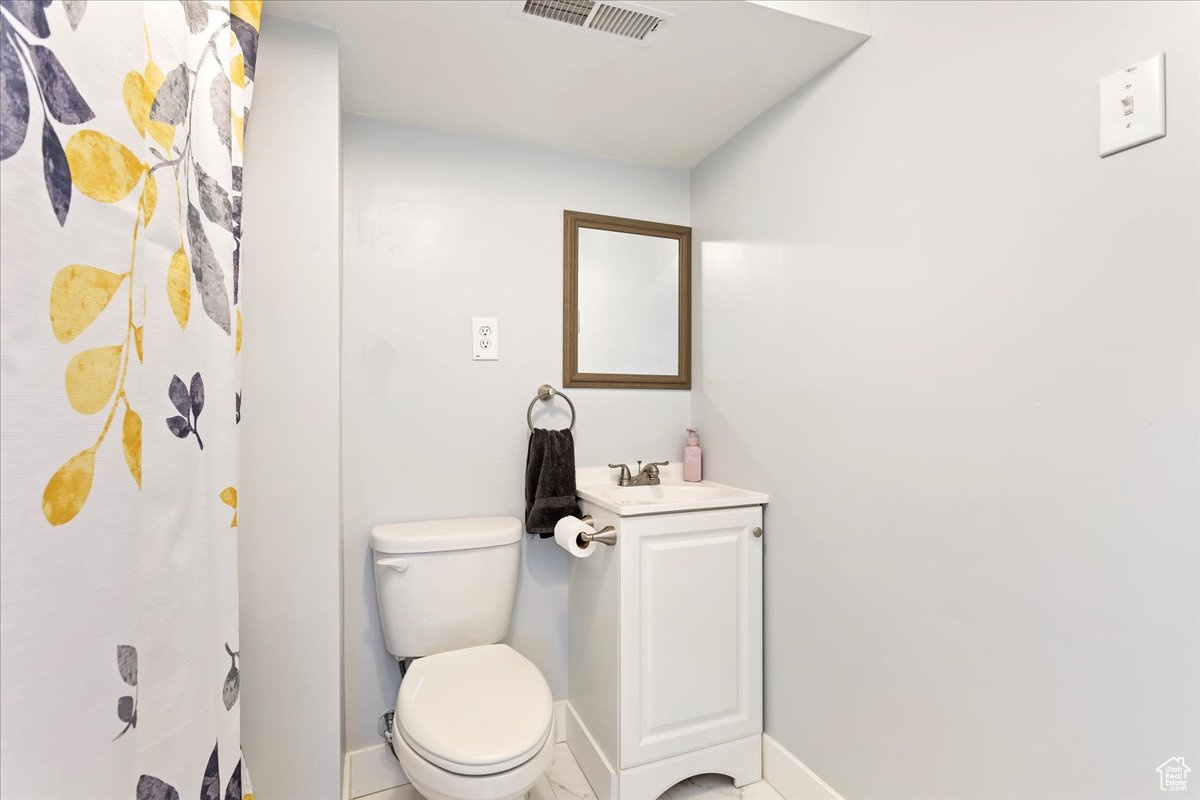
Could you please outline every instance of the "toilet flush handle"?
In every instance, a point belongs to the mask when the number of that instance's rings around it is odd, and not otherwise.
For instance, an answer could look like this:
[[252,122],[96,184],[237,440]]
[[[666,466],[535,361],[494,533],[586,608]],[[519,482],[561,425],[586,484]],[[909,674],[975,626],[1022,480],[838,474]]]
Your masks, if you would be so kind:
[[406,572],[408,568],[408,563],[406,559],[400,558],[388,558],[386,559],[380,559],[377,563],[381,566],[394,569],[400,572]]

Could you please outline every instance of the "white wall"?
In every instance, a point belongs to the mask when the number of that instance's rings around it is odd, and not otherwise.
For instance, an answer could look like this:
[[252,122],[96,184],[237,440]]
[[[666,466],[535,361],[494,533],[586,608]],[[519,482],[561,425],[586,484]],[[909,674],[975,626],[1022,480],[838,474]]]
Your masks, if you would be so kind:
[[[872,4],[873,39],[728,142],[693,172],[692,212],[698,269],[697,376],[693,397],[709,477],[769,490],[766,563],[767,730],[847,798],[1123,798],[1160,796],[1155,768],[1172,755],[1200,761],[1198,678],[1198,294],[1200,206],[1200,5],[1193,3],[885,3]],[[1157,51],[1167,52],[1168,138],[1104,160],[1097,158],[1096,83],[1099,78]]]
[[[345,220],[343,348],[343,465],[346,631],[346,736],[348,750],[378,744],[376,718],[394,705],[400,675],[381,638],[368,543],[369,527],[383,522],[491,514],[522,516],[527,406],[542,382],[562,386],[562,211],[570,209],[681,224],[688,224],[688,173],[683,170],[652,167],[348,115],[344,118]],[[680,457],[690,403],[687,391],[568,390],[578,409],[576,460],[582,465]],[[510,643],[540,667],[557,699],[566,696],[566,581],[569,557],[549,540],[527,540]],[[501,361],[474,363],[471,358],[471,316],[498,316]],[[543,418],[542,425],[563,425],[566,415],[558,411]]]
[[246,310],[243,353],[242,456],[239,518],[241,615],[242,742],[256,796],[264,800],[329,800],[340,796],[342,737],[341,692],[341,555],[339,457],[340,112],[337,38],[331,31],[271,17],[263,18],[254,100],[247,132],[242,285]]
[[870,3],[863,0],[748,0],[758,5],[803,17],[828,25],[839,27],[871,35]]

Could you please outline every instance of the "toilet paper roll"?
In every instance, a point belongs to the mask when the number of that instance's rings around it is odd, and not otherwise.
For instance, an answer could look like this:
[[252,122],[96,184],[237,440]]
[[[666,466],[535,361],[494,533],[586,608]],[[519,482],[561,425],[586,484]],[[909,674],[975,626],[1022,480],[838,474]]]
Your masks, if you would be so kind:
[[578,518],[572,516],[568,516],[561,519],[556,523],[554,531],[554,538],[557,544],[573,556],[580,558],[585,558],[591,555],[597,548],[593,545],[582,546],[578,537],[582,532],[594,533],[594,529]]

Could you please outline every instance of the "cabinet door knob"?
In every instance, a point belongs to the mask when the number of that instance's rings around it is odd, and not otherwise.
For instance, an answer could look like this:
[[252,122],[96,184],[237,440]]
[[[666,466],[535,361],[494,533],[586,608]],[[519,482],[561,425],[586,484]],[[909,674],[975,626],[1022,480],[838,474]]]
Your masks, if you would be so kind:
[[760,539],[763,535],[763,527],[755,527],[753,530],[753,536]]

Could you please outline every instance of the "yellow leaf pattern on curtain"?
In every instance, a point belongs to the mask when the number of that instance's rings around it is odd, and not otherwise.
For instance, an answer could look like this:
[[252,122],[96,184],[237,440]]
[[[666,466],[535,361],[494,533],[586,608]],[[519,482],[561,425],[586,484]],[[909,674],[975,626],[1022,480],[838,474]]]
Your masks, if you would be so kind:
[[230,5],[230,14],[245,21],[256,30],[260,28],[262,2],[259,0],[231,0]]
[[239,150],[240,151],[244,149],[244,118],[234,113],[232,117],[233,134]]
[[142,196],[139,203],[139,206],[142,217],[143,225],[148,225],[155,210],[157,203],[157,183],[153,173],[148,173],[146,178]]
[[190,313],[191,299],[191,289],[190,268],[185,250],[181,245],[171,259],[168,269],[166,284],[168,298],[171,309],[181,330],[186,329]]
[[48,521],[55,526],[72,520],[79,512],[90,491],[94,476],[95,458],[95,446],[74,455],[52,476],[45,489],[43,496],[43,510]]
[[126,276],[95,267],[83,265],[71,265],[61,269],[55,277],[51,290],[50,301],[50,316],[53,333],[59,342],[66,343],[76,338],[105,308]]
[[142,477],[141,472],[142,422],[139,415],[126,405],[126,409],[123,422],[122,442],[125,458],[131,474],[140,489]]
[[86,195],[101,202],[112,203],[123,199],[136,187],[147,167],[126,147],[111,137],[97,131],[85,130],[74,134],[67,144],[65,152],[74,185]]
[[238,494],[235,487],[230,486],[225,488],[220,494],[220,499],[227,505],[234,509],[234,512],[230,527],[237,527],[237,518]]
[[230,78],[232,82],[240,88],[245,88],[246,82],[244,68],[244,56],[238,55],[231,60],[230,69]]
[[120,370],[123,347],[118,345],[88,349],[81,352],[71,359],[66,368],[65,382],[68,399],[75,410],[83,414],[94,414],[103,409],[113,395]]

